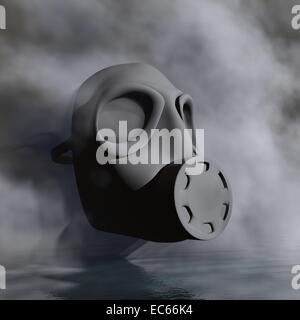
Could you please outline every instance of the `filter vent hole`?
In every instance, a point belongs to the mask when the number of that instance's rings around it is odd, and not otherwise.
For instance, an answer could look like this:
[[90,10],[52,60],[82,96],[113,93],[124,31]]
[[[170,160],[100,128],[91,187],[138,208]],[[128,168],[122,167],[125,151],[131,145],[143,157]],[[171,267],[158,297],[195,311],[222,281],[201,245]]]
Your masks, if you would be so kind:
[[218,174],[220,178],[225,189],[228,189],[228,186],[224,176],[223,175],[219,170],[219,174]]

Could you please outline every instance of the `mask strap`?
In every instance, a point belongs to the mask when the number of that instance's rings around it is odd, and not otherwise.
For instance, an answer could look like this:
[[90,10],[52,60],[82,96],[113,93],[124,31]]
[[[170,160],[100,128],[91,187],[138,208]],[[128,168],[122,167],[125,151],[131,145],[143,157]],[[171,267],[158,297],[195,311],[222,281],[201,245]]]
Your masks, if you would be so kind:
[[52,161],[56,162],[54,163],[65,164],[73,164],[73,159],[72,154],[69,153],[72,151],[71,144],[71,140],[70,138],[53,148],[51,152]]

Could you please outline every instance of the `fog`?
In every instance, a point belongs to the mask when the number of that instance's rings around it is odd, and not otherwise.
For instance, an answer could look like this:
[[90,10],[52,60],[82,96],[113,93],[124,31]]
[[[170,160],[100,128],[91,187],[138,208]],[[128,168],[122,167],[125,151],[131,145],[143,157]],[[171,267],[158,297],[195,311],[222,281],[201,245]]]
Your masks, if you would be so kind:
[[74,219],[84,219],[71,167],[60,167],[52,163],[50,157],[51,147],[65,139],[69,134],[72,109],[70,101],[80,84],[88,77],[100,69],[114,64],[132,62],[145,62],[158,68],[181,90],[190,94],[195,102],[196,126],[205,129],[205,152],[220,165],[229,178],[233,191],[234,204],[231,221],[223,234],[217,239],[209,243],[193,241],[169,245],[148,244],[138,251],[142,256],[153,253],[163,246],[169,252],[202,250],[200,248],[238,248],[242,250],[252,246],[271,244],[276,247],[284,243],[294,245],[299,242],[300,204],[300,143],[300,92],[299,88],[300,56],[300,33],[290,28],[290,10],[295,1],[251,1],[233,0],[225,2],[220,0],[152,1],[125,0],[121,1],[73,0],[60,0],[1,1],[7,11],[7,30],[0,33],[0,95],[1,99],[0,120],[1,125],[0,196],[0,253],[4,259],[18,259],[19,255],[30,257],[36,252],[54,250],[60,232]]

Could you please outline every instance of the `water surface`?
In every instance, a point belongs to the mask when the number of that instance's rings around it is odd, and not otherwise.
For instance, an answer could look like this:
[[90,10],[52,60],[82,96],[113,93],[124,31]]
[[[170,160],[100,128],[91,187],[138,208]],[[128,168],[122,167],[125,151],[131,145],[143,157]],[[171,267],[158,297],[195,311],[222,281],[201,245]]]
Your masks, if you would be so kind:
[[181,257],[175,256],[123,259],[107,260],[88,266],[64,266],[56,267],[40,264],[28,265],[22,268],[7,270],[7,289],[0,291],[0,299],[300,299],[300,292],[291,288],[291,267],[295,264],[300,264],[300,258],[299,249],[278,250],[262,249],[203,252],[197,256]]

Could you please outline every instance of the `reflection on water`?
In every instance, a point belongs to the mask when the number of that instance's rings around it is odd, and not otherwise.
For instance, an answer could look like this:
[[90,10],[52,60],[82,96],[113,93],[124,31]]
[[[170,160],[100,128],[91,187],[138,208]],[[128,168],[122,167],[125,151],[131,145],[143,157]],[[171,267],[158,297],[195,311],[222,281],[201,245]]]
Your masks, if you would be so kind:
[[122,260],[115,260],[107,261],[88,267],[47,267],[40,265],[33,265],[20,269],[8,270],[7,279],[7,290],[0,291],[0,298],[5,299],[139,299],[276,299],[300,299],[300,291],[291,289],[291,267],[295,264],[300,264],[300,257],[299,250],[281,250],[279,255],[273,250],[250,250],[246,251],[207,252],[198,257],[175,257]]

